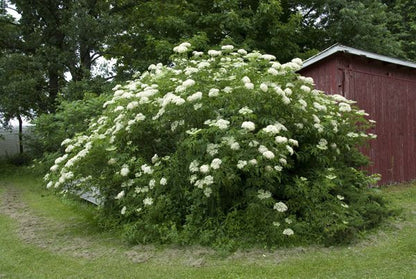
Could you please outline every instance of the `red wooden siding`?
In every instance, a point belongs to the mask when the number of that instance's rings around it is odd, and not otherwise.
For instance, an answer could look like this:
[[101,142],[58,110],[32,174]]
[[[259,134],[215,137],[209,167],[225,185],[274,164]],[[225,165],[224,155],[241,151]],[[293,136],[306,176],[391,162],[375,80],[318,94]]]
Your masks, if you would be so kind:
[[301,74],[314,78],[317,88],[331,94],[339,94],[356,101],[358,106],[370,114],[370,118],[377,122],[373,132],[378,136],[376,140],[371,141],[370,149],[366,152],[374,164],[368,169],[373,173],[380,173],[382,177],[381,184],[408,181],[416,178],[416,73],[416,69],[409,68],[349,54],[337,53],[301,70]]

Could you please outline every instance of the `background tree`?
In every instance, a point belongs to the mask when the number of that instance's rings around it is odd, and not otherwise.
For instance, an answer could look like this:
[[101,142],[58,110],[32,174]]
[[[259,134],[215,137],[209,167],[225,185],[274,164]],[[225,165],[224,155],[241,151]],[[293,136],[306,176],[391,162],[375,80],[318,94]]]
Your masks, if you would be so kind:
[[340,43],[345,45],[395,57],[406,57],[405,51],[402,47],[402,42],[399,37],[397,31],[393,27],[392,20],[400,14],[379,0],[324,0],[316,1],[306,0],[296,1],[288,0],[284,2],[287,10],[297,10],[301,12],[302,16],[302,40],[299,47],[307,54],[302,58],[307,58],[309,54],[322,50],[336,43]]
[[231,43],[238,47],[243,47],[250,50],[256,49],[275,54],[280,61],[287,61],[293,58],[299,51],[298,42],[300,38],[301,17],[297,11],[285,12],[279,1],[273,0],[260,0],[204,1],[199,0],[181,1],[162,1],[158,0],[144,1],[137,1],[127,0],[115,2],[113,12],[118,14],[125,22],[126,29],[112,37],[112,41],[109,45],[109,53],[118,59],[119,77],[122,73],[131,74],[132,70],[141,70],[146,69],[148,65],[157,61],[164,62],[168,61],[173,46],[182,40],[190,41],[196,48],[204,50],[223,41]]
[[51,0],[47,1],[35,0],[12,0],[22,17],[19,21],[22,32],[22,38],[25,42],[23,51],[37,57],[41,62],[46,72],[46,78],[48,85],[49,107],[44,111],[54,111],[57,104],[57,98],[59,93],[66,84],[65,73],[70,74],[73,82],[91,79],[91,68],[95,60],[102,55],[105,38],[108,32],[112,32],[110,16],[109,17],[110,4],[104,1],[86,0],[77,1],[71,0]]
[[23,118],[31,119],[41,107],[46,95],[44,91],[45,86],[40,64],[34,58],[21,53],[12,53],[4,55],[0,58],[0,119],[3,125],[7,125],[12,119],[16,118],[19,123],[19,145],[20,153],[23,153]]
[[388,9],[392,10],[394,14],[390,20],[392,22],[390,28],[392,32],[396,34],[399,39],[401,44],[401,48],[404,54],[403,58],[409,59],[415,61],[416,61],[416,5],[415,1],[405,0],[386,0],[382,1],[387,5]]
[[111,84],[94,72],[93,67],[100,57],[117,60],[115,82],[131,79],[134,73],[147,69],[148,65],[159,62],[169,63],[172,48],[180,41],[189,41],[196,49],[205,50],[217,45],[229,43],[250,50],[257,50],[275,55],[280,62],[286,62],[297,56],[305,59],[331,45],[338,43],[400,58],[415,59],[414,43],[416,36],[415,18],[416,4],[408,0],[222,0],[211,1],[195,0],[112,0],[108,1],[88,0],[9,0],[2,3],[13,3],[22,17],[17,21],[6,15],[5,7],[0,8],[0,51],[2,55],[4,79],[19,75],[11,69],[13,54],[20,54],[18,66],[26,65],[32,71],[26,79],[40,81],[37,77],[43,78],[40,86],[21,86],[38,90],[28,95],[33,99],[31,113],[52,113],[63,100],[75,101],[82,99],[86,93],[103,94]]

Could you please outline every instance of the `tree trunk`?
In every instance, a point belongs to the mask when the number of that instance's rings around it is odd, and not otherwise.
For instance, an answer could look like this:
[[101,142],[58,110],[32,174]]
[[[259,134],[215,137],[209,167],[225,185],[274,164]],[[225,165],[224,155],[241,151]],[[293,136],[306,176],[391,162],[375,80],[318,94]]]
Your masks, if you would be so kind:
[[19,124],[19,130],[18,134],[19,140],[19,151],[21,155],[24,151],[23,146],[23,121],[20,115],[17,117]]
[[90,49],[88,45],[87,45],[83,42],[81,42],[80,45],[80,62],[81,66],[82,78],[90,78],[91,67],[92,61],[91,63],[91,58]]
[[50,108],[50,112],[55,112],[56,106],[56,100],[59,90],[59,76],[56,70],[50,68],[49,71],[49,98],[50,102],[49,104]]

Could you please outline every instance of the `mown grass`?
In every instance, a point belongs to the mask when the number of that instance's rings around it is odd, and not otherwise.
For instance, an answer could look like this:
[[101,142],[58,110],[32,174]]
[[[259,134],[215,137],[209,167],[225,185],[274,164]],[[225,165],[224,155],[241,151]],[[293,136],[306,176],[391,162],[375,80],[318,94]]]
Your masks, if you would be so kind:
[[95,243],[92,249],[104,249],[104,253],[97,257],[79,257],[63,252],[40,247],[35,244],[25,242],[18,236],[19,222],[0,212],[0,278],[415,278],[416,264],[416,184],[404,184],[382,188],[383,195],[390,201],[391,208],[402,209],[400,214],[377,230],[367,233],[353,245],[342,247],[308,247],[267,251],[244,251],[224,258],[217,253],[203,255],[203,263],[194,268],[187,258],[196,255],[189,252],[194,247],[178,247],[152,248],[153,257],[141,263],[135,263],[124,256],[132,248],[120,240],[120,235],[117,231],[109,232],[102,232],[96,229],[96,221],[92,218],[94,207],[59,198],[42,188],[39,179],[19,169],[0,176],[0,198],[11,186],[18,190],[22,198],[34,216],[43,216],[56,223],[65,225],[65,236],[57,237],[56,233],[63,233],[55,228],[45,232],[43,237],[62,239],[82,237]]

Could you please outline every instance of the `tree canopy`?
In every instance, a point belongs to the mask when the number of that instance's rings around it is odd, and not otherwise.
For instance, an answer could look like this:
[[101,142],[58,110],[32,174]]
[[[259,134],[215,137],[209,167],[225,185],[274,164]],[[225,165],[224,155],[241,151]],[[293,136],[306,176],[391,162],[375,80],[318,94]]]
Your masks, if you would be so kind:
[[[416,31],[415,15],[416,3],[406,0],[226,0],[205,1],[201,0],[111,0],[107,1],[87,0],[10,0],[2,2],[0,9],[0,50],[2,65],[1,113],[6,114],[7,101],[14,94],[26,94],[27,98],[14,97],[14,101],[23,102],[17,107],[22,108],[28,103],[30,113],[49,113],[54,111],[61,100],[72,100],[83,99],[83,94],[94,90],[99,94],[105,91],[105,78],[99,77],[91,69],[101,57],[115,60],[113,81],[130,80],[135,72],[147,69],[148,65],[158,62],[169,63],[172,47],[183,41],[190,41],[197,49],[206,50],[215,45],[227,43],[250,50],[257,50],[275,55],[280,62],[286,62],[295,57],[306,58],[335,43],[339,43],[391,56],[412,60],[416,59],[415,43]],[[20,13],[21,19],[17,20],[6,13],[11,7]],[[15,69],[24,67],[30,70],[17,73]],[[11,115],[22,114],[15,110]]]

